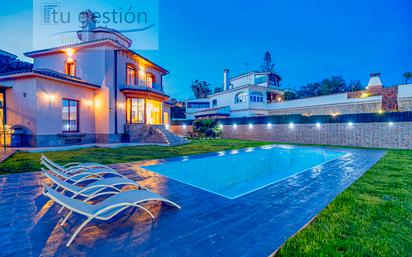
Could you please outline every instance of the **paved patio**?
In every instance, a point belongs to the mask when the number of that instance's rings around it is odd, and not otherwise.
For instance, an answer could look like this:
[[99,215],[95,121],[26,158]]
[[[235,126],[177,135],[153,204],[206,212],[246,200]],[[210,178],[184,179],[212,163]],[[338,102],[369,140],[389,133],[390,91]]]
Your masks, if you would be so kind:
[[128,210],[112,221],[91,223],[83,230],[71,246],[67,248],[65,244],[72,233],[84,218],[78,215],[72,216],[64,227],[56,225],[61,216],[57,214],[58,207],[41,194],[41,183],[46,181],[39,172],[0,176],[0,256],[268,256],[309,221],[331,201],[358,178],[383,156],[385,151],[344,149],[349,155],[306,171],[282,181],[233,200],[216,195],[164,177],[140,168],[141,165],[147,165],[157,161],[122,164],[112,166],[131,179],[140,181],[143,185],[181,205],[183,209],[179,210],[169,206],[153,203],[145,205],[157,216],[153,222],[149,215],[137,210]]

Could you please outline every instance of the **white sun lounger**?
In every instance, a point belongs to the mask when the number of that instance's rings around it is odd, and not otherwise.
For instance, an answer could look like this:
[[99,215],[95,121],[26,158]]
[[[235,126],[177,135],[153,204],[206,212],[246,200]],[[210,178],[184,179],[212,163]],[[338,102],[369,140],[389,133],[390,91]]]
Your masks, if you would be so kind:
[[62,194],[51,188],[46,186],[43,190],[43,194],[53,200],[57,203],[70,210],[70,211],[64,219],[62,225],[66,221],[69,215],[73,212],[86,216],[87,218],[75,231],[65,246],[70,246],[73,241],[83,227],[87,225],[92,219],[104,220],[108,220],[129,207],[135,207],[140,208],[147,212],[154,218],[153,214],[149,210],[138,204],[150,201],[161,201],[181,209],[181,207],[175,203],[153,192],[146,190],[134,190],[118,193],[96,204],[90,204],[77,199],[73,199]]
[[[148,190],[146,187],[142,186],[136,182],[127,178],[121,177],[116,177],[104,178],[100,180],[95,181],[83,187],[80,187],[75,184],[69,183],[55,176],[44,169],[43,174],[52,181],[52,185],[56,185],[55,190],[62,189],[61,194],[65,191],[69,192],[73,194],[70,198],[75,198],[79,196],[86,197],[86,198],[102,196],[103,195],[112,194],[113,191],[117,192],[121,192],[124,186],[133,186],[138,189]],[[64,209],[63,207],[59,211],[60,214]],[[109,192],[106,190],[109,189]]]
[[[98,168],[90,169],[85,168],[83,169],[79,169],[75,172],[71,172],[71,173],[64,172],[54,167],[47,162],[46,162],[42,160],[41,163],[43,165],[49,170],[59,176],[65,179],[64,180],[64,181],[69,182],[75,184],[88,180],[98,180],[103,179],[105,175],[110,175],[118,177],[121,177],[126,178],[115,170],[102,169]],[[43,172],[44,171],[46,170],[42,168]]]
[[50,165],[54,167],[54,168],[66,173],[71,173],[75,172],[79,170],[90,169],[96,169],[94,168],[102,169],[106,169],[114,171],[115,170],[109,167],[109,166],[97,163],[82,163],[76,162],[68,163],[64,165],[60,165],[50,159],[44,155],[42,153],[40,160],[44,162],[46,162]]
[[53,184],[60,188],[73,194],[70,198],[75,198],[78,196],[89,197],[94,196],[98,194],[107,189],[113,190],[121,193],[121,187],[126,186],[133,186],[139,189],[143,189],[147,190],[146,188],[140,185],[136,182],[127,178],[121,177],[116,177],[104,178],[100,180],[95,181],[83,187],[81,187],[63,180],[62,180],[56,176],[45,170],[43,173],[46,177],[50,179]]

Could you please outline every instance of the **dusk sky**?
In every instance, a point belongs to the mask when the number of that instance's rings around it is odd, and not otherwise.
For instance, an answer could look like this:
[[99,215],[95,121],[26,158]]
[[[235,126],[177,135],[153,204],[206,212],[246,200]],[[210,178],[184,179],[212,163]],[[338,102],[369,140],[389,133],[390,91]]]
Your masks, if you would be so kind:
[[[175,1],[159,0],[159,50],[139,52],[169,70],[170,74],[165,77],[165,88],[167,93],[173,97],[182,100],[193,97],[190,86],[192,80],[197,79],[209,81],[213,87],[222,85],[224,68],[230,69],[232,76],[251,70],[259,70],[265,50],[270,51],[277,71],[282,77],[282,87],[297,88],[309,82],[317,81],[332,75],[343,75],[345,79],[361,80],[365,85],[371,72],[381,72],[382,83],[387,86],[402,83],[402,74],[407,71],[412,71],[412,1],[408,0],[359,0],[337,1],[323,0],[303,1],[270,1],[264,0],[246,1],[224,0],[195,1],[183,0]],[[0,11],[0,30],[2,34],[0,41],[0,49],[12,52],[23,58],[22,53],[31,50],[32,42],[32,0],[3,2]],[[139,42],[134,42],[134,47],[138,48]]]

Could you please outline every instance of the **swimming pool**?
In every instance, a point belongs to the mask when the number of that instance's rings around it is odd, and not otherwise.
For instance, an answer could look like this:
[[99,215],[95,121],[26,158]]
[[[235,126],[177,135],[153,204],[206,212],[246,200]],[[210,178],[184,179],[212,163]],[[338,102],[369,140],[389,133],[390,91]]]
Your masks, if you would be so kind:
[[264,187],[282,180],[316,166],[330,161],[336,158],[343,156],[345,152],[317,148],[266,146],[266,147],[237,150],[226,152],[220,152],[213,156],[207,156],[203,158],[184,158],[155,165],[145,166],[143,168],[167,177],[216,194],[232,199],[236,198]]

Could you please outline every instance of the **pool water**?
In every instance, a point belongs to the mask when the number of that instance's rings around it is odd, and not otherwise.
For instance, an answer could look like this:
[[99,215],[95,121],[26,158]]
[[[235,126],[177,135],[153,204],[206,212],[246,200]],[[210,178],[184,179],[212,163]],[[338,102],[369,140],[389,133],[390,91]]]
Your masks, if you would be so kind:
[[327,162],[339,157],[343,156],[345,152],[326,150],[327,149],[296,147],[284,147],[273,146],[269,147],[254,148],[225,152],[221,152],[214,156],[210,156],[202,158],[183,158],[177,161],[170,161],[160,164],[142,167],[146,169],[167,177],[216,194],[232,199],[236,198],[282,180],[316,166]]

